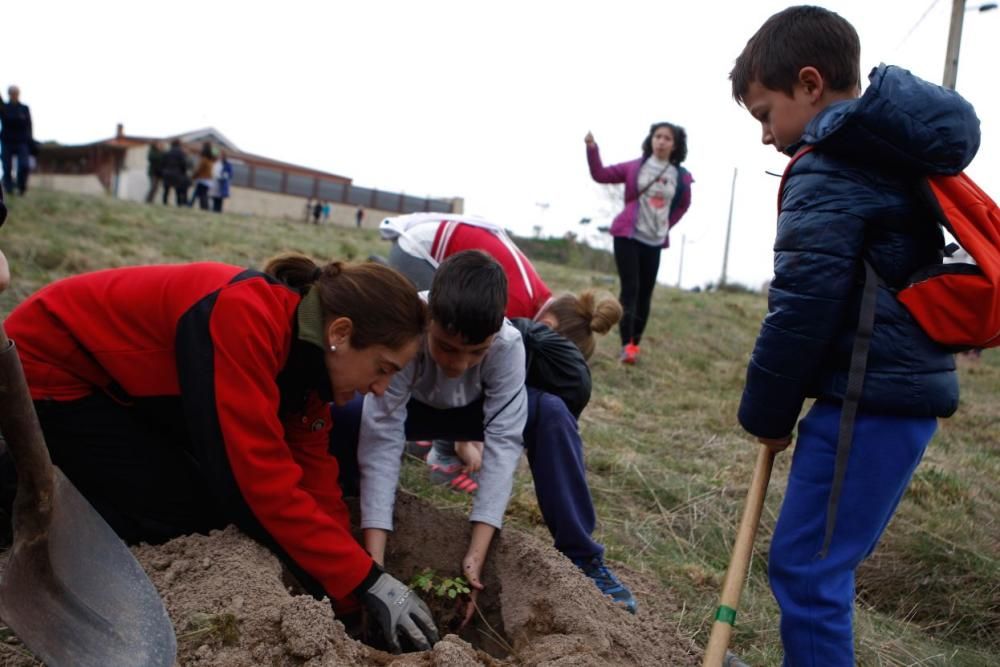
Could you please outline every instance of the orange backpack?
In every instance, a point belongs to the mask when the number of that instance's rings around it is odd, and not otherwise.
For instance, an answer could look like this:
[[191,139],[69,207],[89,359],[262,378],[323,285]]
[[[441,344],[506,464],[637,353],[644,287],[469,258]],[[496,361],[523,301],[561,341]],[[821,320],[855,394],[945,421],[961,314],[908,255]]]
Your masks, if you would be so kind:
[[1000,208],[964,172],[954,176],[930,176],[921,185],[926,200],[937,220],[955,239],[957,244],[946,248],[946,257],[954,257],[959,246],[968,254],[972,262],[948,262],[928,267],[910,277],[910,284],[899,292],[897,296],[930,338],[942,344],[958,348],[984,348],[1000,346]]
[[[959,349],[1000,347],[1000,207],[963,172],[953,176],[937,175],[926,176],[920,183],[920,190],[926,204],[934,214],[936,221],[952,235],[956,242],[943,249],[944,262],[924,267],[910,276],[908,285],[897,292],[897,297],[931,339],[943,345]],[[787,165],[779,193],[779,207],[785,179],[796,160],[814,148],[810,145],[800,150]],[[960,261],[956,258],[962,249],[971,261]]]
[[[1000,346],[1000,209],[964,172],[954,176],[932,175],[921,181],[921,192],[937,222],[950,232],[957,242],[943,249],[944,262],[924,267],[910,276],[908,285],[897,293],[897,297],[932,340],[957,349],[982,348]],[[828,504],[824,542],[818,555],[821,559],[827,555],[835,527],[837,510],[851,447],[855,418],[861,396],[874,324],[878,277],[870,264],[863,260],[865,276],[859,316],[840,419],[833,479]],[[814,148],[810,145],[799,150],[786,167],[778,193],[778,209],[780,213],[785,181],[794,163],[803,155]],[[964,249],[971,261],[949,261],[959,248]]]

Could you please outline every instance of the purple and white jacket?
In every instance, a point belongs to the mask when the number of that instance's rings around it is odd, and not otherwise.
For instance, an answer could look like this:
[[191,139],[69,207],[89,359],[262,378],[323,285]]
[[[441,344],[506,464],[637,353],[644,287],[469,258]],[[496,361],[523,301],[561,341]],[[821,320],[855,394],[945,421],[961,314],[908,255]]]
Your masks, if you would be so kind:
[[[598,147],[594,144],[587,147],[587,159],[592,178],[599,183],[625,183],[625,207],[614,219],[610,229],[611,236],[633,238],[639,213],[639,197],[638,174],[646,157],[605,167],[602,163]],[[677,224],[690,206],[693,177],[685,168],[678,166],[678,182],[675,194],[670,204],[668,221],[670,228]],[[669,233],[664,242],[663,247],[669,247]]]

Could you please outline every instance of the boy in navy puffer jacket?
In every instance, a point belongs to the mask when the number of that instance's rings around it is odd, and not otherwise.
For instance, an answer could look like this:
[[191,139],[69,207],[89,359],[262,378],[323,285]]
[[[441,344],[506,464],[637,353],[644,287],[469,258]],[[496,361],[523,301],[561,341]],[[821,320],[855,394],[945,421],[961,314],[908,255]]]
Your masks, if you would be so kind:
[[[855,569],[877,544],[935,430],[937,418],[951,416],[958,404],[958,388],[953,355],[930,340],[893,296],[917,268],[941,261],[942,235],[913,187],[922,175],[958,173],[970,163],[979,146],[979,122],[971,106],[956,93],[921,80],[902,69],[881,65],[872,71],[867,92],[860,94],[859,38],[851,25],[838,15],[821,8],[800,6],[773,15],[748,42],[730,74],[734,98],[762,125],[762,141],[791,156],[810,146],[790,167],[782,187],[769,306],[750,361],[739,414],[740,424],[776,452],[790,446],[796,421],[806,398],[818,399],[800,423],[786,494],[770,548],[769,577],[781,611],[781,635],[788,665],[854,665],[852,623]],[[836,471],[837,438],[865,276],[864,259],[880,277],[870,351],[846,466]],[[840,501],[828,504],[835,475],[843,472]]]

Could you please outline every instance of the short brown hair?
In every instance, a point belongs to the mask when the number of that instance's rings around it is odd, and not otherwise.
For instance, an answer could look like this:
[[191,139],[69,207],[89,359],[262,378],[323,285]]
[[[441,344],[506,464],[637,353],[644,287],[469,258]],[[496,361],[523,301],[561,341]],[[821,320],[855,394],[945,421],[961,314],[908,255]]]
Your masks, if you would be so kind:
[[622,318],[623,310],[619,301],[609,294],[586,289],[579,296],[569,293],[561,295],[553,300],[540,315],[551,313],[557,320],[555,331],[568,339],[578,347],[585,358],[589,360],[595,350],[596,342],[595,334],[605,335]]
[[860,42],[857,32],[850,23],[834,12],[816,6],[793,6],[771,16],[748,41],[730,73],[733,99],[742,104],[751,84],[756,81],[766,88],[792,95],[800,70],[805,67],[815,67],[834,91],[849,91],[860,85]]
[[374,262],[354,263],[331,262],[321,266],[309,257],[296,253],[285,253],[270,259],[263,270],[291,287],[304,291],[307,287],[318,289],[325,315],[333,318],[346,317],[352,321],[353,328],[349,343],[360,350],[373,345],[383,345],[395,351],[424,333],[427,325],[427,309],[411,282],[394,269]]
[[429,307],[433,320],[447,332],[460,335],[466,344],[479,344],[498,332],[502,328],[508,296],[508,282],[502,266],[490,255],[479,250],[471,249],[453,254],[440,264],[434,275],[429,296]]

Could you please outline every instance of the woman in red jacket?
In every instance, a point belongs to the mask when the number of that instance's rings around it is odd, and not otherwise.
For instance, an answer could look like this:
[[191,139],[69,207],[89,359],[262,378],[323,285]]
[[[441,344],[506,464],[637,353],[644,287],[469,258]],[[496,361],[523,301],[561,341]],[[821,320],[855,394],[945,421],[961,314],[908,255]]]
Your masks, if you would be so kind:
[[[136,267],[106,270],[56,281],[27,299],[12,312],[4,326],[16,344],[52,459],[125,541],[158,543],[183,534],[207,531],[233,523],[277,553],[313,594],[341,601],[355,595],[371,608],[395,648],[397,629],[423,649],[436,640],[429,614],[414,594],[405,598],[407,609],[390,606],[389,599],[399,599],[406,588],[379,568],[350,534],[349,517],[337,483],[338,463],[329,453],[330,403],[345,404],[357,392],[382,394],[394,374],[413,358],[426,322],[425,307],[410,283],[394,270],[374,264],[317,264],[302,255],[284,255],[271,260],[263,272],[217,263]],[[6,452],[0,461],[4,502],[9,509],[13,467]]]

